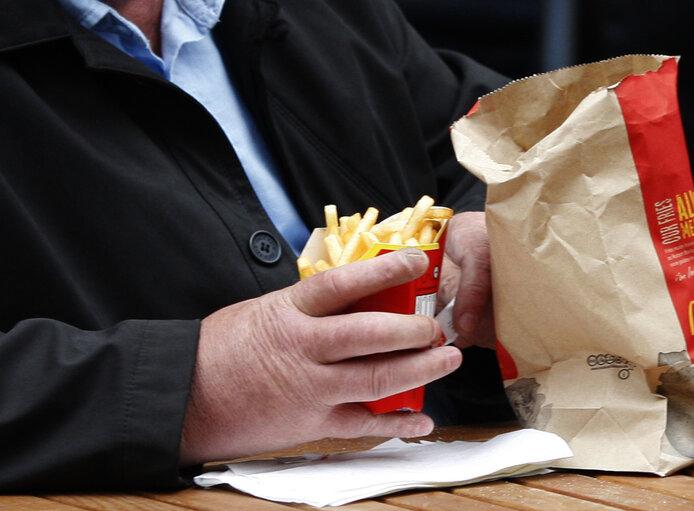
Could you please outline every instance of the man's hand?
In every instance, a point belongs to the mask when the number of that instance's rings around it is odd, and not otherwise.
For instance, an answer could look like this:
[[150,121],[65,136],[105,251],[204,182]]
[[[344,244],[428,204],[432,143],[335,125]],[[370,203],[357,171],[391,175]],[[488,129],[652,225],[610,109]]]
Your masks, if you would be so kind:
[[492,306],[491,279],[489,253],[489,241],[483,212],[468,212],[455,215],[449,222],[446,245],[446,256],[443,261],[442,276],[438,298],[440,308],[454,297],[456,298],[453,318],[455,327],[459,335],[455,343],[460,348],[476,345],[493,348],[495,341],[494,324]]
[[434,320],[425,316],[370,312],[342,314],[346,308],[361,298],[414,279],[424,273],[429,264],[425,253],[415,249],[403,250],[317,274],[288,288],[224,308],[205,318],[202,323],[195,371],[181,442],[180,462],[182,466],[267,452],[326,437],[393,436],[410,437],[428,434],[434,426],[429,416],[417,413],[396,413],[375,415],[357,402],[374,400],[425,384],[454,371],[461,363],[461,352],[455,347],[429,348],[437,343],[442,332]]

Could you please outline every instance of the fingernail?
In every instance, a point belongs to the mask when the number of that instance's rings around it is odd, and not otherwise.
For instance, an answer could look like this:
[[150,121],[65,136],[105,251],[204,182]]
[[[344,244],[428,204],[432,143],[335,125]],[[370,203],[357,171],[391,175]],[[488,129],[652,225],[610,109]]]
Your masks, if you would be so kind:
[[420,259],[426,258],[426,254],[421,250],[417,248],[413,247],[407,247],[399,250],[399,252],[409,258],[413,258]]
[[434,340],[431,344],[432,349],[433,348],[442,346],[447,342],[447,338],[446,335],[442,332],[438,339]]
[[462,355],[460,351],[456,349],[455,350],[451,349],[449,352],[448,357],[446,361],[446,367],[447,371],[452,372],[456,370],[460,366],[462,362]]
[[[416,271],[424,271],[429,264],[429,260],[427,255],[421,250],[413,247],[407,247],[409,248],[404,248],[397,251],[410,268]],[[427,265],[424,268],[420,268],[425,265]]]
[[422,421],[417,427],[415,433],[414,432],[414,437],[420,437],[429,435],[433,430],[433,425],[429,422]]

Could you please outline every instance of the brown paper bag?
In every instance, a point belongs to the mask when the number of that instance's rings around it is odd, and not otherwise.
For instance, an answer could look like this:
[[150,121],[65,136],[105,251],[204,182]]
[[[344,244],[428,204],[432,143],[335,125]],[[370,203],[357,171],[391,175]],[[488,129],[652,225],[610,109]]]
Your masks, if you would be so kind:
[[677,101],[677,59],[667,56],[629,56],[560,70],[516,81],[480,100],[475,110],[455,123],[450,132],[459,162],[488,184],[486,212],[491,247],[492,277],[499,359],[509,398],[524,425],[557,433],[569,443],[576,455],[556,466],[570,468],[649,472],[664,475],[692,463],[694,455],[694,369],[690,356],[694,351],[694,190]]

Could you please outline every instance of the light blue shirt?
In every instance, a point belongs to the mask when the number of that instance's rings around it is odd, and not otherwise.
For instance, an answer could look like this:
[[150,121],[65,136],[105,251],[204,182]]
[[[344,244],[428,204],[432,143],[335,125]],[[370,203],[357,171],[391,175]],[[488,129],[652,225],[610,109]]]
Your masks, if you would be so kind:
[[298,254],[309,236],[309,232],[287,195],[263,139],[230,80],[220,54],[211,35],[211,29],[218,21],[224,0],[164,0],[161,25],[161,58],[153,53],[148,40],[137,26],[123,17],[113,8],[97,0],[59,0],[63,7],[84,26],[175,84],[202,104],[220,125],[235,150],[253,188],[272,222],[294,250]]

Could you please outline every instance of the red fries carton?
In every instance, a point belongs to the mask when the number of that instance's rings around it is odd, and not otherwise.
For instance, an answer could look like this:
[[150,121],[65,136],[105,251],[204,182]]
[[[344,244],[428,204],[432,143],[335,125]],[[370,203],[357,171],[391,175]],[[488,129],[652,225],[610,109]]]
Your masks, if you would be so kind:
[[[425,274],[415,280],[380,292],[362,299],[352,306],[346,312],[378,311],[405,314],[423,314],[434,318],[436,303],[436,297],[439,287],[441,268],[445,246],[447,218],[439,219],[440,227],[431,243],[411,245],[376,242],[357,259],[361,261],[410,246],[414,246],[424,251],[429,256],[430,264]],[[396,411],[411,411],[418,412],[423,409],[424,387],[419,387],[378,400],[364,403],[374,413],[386,413]],[[327,234],[327,228],[316,228],[312,233],[299,258],[306,258],[313,263],[317,261],[329,259],[324,241]]]

